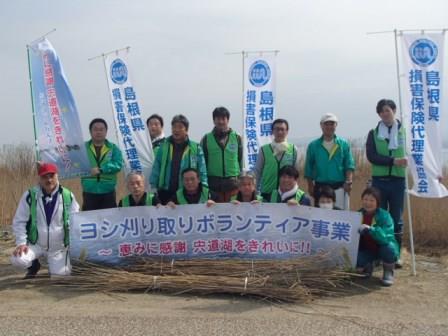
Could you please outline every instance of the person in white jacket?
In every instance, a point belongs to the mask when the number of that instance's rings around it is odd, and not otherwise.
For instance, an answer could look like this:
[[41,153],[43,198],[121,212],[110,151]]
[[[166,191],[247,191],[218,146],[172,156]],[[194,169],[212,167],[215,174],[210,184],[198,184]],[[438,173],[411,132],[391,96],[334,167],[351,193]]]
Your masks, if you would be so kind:
[[50,163],[40,163],[38,168],[39,184],[25,192],[19,202],[17,210],[13,220],[13,229],[16,239],[16,247],[11,258],[11,263],[15,266],[28,270],[24,279],[34,278],[41,267],[38,258],[46,255],[50,275],[70,275],[71,267],[68,250],[69,246],[69,224],[70,214],[79,211],[79,206],[72,192],[59,184],[57,166]]

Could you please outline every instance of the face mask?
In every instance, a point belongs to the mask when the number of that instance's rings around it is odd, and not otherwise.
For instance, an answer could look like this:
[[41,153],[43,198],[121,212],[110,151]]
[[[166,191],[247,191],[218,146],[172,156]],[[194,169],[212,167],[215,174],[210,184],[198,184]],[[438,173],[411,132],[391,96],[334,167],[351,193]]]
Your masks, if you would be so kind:
[[333,209],[333,203],[319,203],[319,207],[323,209]]

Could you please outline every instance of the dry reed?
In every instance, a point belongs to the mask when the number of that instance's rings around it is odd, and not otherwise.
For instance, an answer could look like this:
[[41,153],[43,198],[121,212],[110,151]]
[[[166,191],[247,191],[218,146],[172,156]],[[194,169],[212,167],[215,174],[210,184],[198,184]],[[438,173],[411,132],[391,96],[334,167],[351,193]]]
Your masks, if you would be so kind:
[[288,260],[257,260],[227,259],[208,259],[178,260],[174,262],[166,262],[160,259],[134,259],[131,264],[124,267],[111,267],[85,262],[78,262],[73,265],[72,276],[63,278],[51,279],[39,279],[36,283],[55,286],[61,286],[78,290],[113,292],[126,292],[131,291],[144,292],[157,290],[175,294],[192,293],[200,295],[217,294],[234,294],[256,296],[261,298],[286,302],[300,301],[307,302],[317,296],[330,295],[338,295],[344,292],[347,285],[353,275],[329,264],[330,253],[316,255]]

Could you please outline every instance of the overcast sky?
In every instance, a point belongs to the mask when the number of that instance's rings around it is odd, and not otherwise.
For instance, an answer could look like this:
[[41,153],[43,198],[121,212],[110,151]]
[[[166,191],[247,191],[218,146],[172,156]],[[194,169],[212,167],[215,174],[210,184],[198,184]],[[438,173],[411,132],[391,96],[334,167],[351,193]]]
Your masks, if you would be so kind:
[[[231,111],[231,127],[241,132],[241,55],[225,55],[225,53],[245,50],[280,49],[277,60],[277,116],[290,120],[290,138],[319,136],[319,117],[326,112],[334,112],[340,119],[337,133],[345,137],[354,138],[365,136],[378,120],[375,110],[376,102],[383,97],[398,100],[393,34],[366,35],[367,32],[413,29],[448,28],[448,0],[415,1],[411,0],[327,0],[304,1],[300,0],[238,0],[214,1],[185,0],[171,1],[132,0],[124,1],[101,0],[97,1],[0,0],[0,30],[2,79],[0,85],[2,108],[0,144],[33,141],[32,120],[26,51],[26,44],[54,28],[58,29],[48,37],[60,57],[77,104],[85,137],[88,137],[88,122],[95,117],[102,117],[113,123],[102,59],[88,61],[89,58],[114,49],[131,46],[131,52],[128,59],[134,87],[140,100],[144,119],[152,113],[161,113],[168,125],[173,115],[183,113],[190,119],[190,135],[195,141],[212,128],[211,112],[215,106],[225,106]],[[111,131],[110,140],[116,140]],[[448,130],[446,119],[444,129]]]

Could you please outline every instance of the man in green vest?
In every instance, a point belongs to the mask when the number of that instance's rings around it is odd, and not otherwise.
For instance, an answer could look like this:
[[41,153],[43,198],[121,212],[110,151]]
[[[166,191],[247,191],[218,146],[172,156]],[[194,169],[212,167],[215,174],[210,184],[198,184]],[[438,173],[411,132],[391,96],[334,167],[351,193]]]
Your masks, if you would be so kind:
[[172,128],[172,135],[167,138],[161,145],[155,158],[150,179],[150,183],[153,189],[156,189],[161,202],[164,205],[175,196],[176,192],[182,184],[182,173],[186,168],[195,168],[199,173],[201,183],[204,187],[208,187],[207,178],[207,171],[202,148],[199,144],[189,139],[188,135],[189,121],[184,115],[177,115],[173,117],[171,124]]
[[255,178],[253,174],[248,172],[245,172],[240,175],[238,179],[238,193],[232,196],[230,200],[233,204],[238,204],[247,202],[253,204],[257,204],[262,202],[263,198],[257,194],[256,189],[256,183]]
[[349,142],[345,139],[336,135],[335,133],[338,122],[338,118],[333,113],[327,113],[321,117],[320,124],[322,132],[322,136],[310,143],[307,148],[305,164],[305,177],[308,183],[308,192],[313,196],[316,206],[320,197],[320,192],[321,188],[328,186],[335,190],[336,198],[336,206],[342,209],[349,210],[349,195],[352,189],[353,173],[355,165]]
[[238,192],[238,177],[242,169],[242,162],[243,154],[241,137],[229,127],[230,112],[224,107],[216,107],[213,112],[213,121],[215,126],[213,130],[205,135],[200,142],[203,149],[207,168],[208,183],[210,190],[216,193],[219,202],[229,202],[230,198]]
[[[394,101],[387,99],[382,99],[377,104],[376,111],[381,120],[376,127],[369,132],[366,144],[366,150],[367,158],[372,165],[372,186],[381,191],[381,208],[389,211],[394,222],[394,226],[395,238],[401,248],[403,229],[403,222],[402,218],[404,203],[405,187],[406,185],[405,181],[407,162],[405,147],[405,131],[400,122],[395,118],[396,108]],[[399,259],[396,264],[399,269],[402,265]]]
[[168,202],[167,206],[174,208],[177,203],[177,205],[196,204],[205,204],[209,207],[215,204],[216,195],[208,189],[208,187],[201,184],[198,170],[194,168],[186,168],[182,173],[182,187],[178,189],[172,199]]
[[115,190],[117,181],[117,174],[122,170],[123,161],[121,152],[117,146],[106,139],[108,126],[105,120],[100,118],[96,118],[91,121],[89,125],[89,129],[91,136],[91,140],[87,141],[85,144],[91,168],[91,176],[81,177],[81,182],[83,193],[83,211],[111,208],[116,207],[116,194]]
[[132,172],[127,175],[126,180],[127,188],[130,193],[119,201],[118,207],[146,206],[159,206],[160,202],[156,194],[149,192],[145,191],[145,179],[144,175],[138,172]]
[[286,203],[289,205],[300,205],[311,206],[311,202],[310,198],[306,195],[304,191],[299,188],[298,184],[299,176],[299,172],[294,166],[288,165],[283,167],[279,171],[279,187],[271,192],[271,194],[268,199],[265,199],[266,202],[273,203]]
[[13,220],[13,229],[16,239],[16,247],[11,258],[11,263],[18,268],[28,269],[24,279],[35,277],[41,266],[38,258],[46,255],[50,275],[69,275],[71,271],[70,259],[68,254],[69,244],[69,220],[72,213],[79,211],[79,206],[72,192],[59,184],[57,166],[50,163],[39,163],[38,171],[39,179],[39,184],[25,192],[19,202],[17,210]]
[[300,166],[297,147],[293,144],[288,143],[287,138],[289,130],[289,123],[284,119],[275,119],[272,125],[272,130],[274,138],[271,144],[263,145],[258,153],[257,161],[254,170],[260,193],[263,198],[269,200],[272,191],[277,189],[279,185],[278,177],[279,171],[283,166],[290,165],[294,166],[299,171]]

